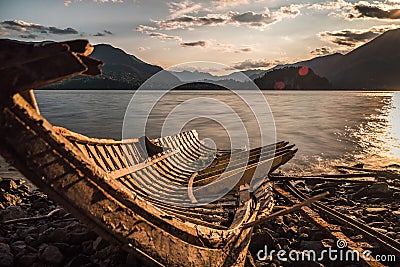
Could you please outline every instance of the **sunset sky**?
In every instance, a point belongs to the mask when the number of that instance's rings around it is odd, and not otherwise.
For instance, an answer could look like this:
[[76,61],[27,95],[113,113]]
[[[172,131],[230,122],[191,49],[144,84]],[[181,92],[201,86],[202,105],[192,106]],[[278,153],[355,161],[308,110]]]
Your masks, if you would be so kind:
[[0,0],[0,37],[27,41],[60,40],[87,38],[93,43],[109,43],[150,63],[159,65],[165,68],[177,64],[190,61],[215,61],[238,69],[267,68],[279,63],[288,63],[336,52],[344,53],[388,30],[400,27],[400,1],[329,1],[263,0],[232,0],[212,1],[178,0],[174,1],[134,0],[33,0]]

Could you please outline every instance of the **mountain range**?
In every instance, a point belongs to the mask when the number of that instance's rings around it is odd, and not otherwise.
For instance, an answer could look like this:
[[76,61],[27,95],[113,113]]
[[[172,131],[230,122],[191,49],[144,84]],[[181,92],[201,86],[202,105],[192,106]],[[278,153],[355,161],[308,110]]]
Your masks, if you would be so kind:
[[344,55],[338,53],[322,57],[318,57],[307,61],[304,61],[289,65],[277,66],[271,71],[284,67],[293,66],[305,66],[310,68],[318,75],[327,78],[331,83],[333,88],[342,89],[377,89],[396,90],[400,89],[400,77],[399,73],[400,67],[400,28],[383,33],[371,41],[363,45]]
[[[240,72],[236,72],[223,76],[216,76],[206,72],[192,71],[170,72],[165,79],[169,83],[187,82],[193,80],[209,82],[217,81],[236,82],[243,82],[245,87],[245,79],[243,79],[243,73],[253,80],[257,80],[257,84],[263,84],[262,89],[273,89],[276,82],[287,81],[293,82],[285,89],[300,89],[304,80],[292,75],[298,75],[296,70],[301,67],[307,67],[313,77],[307,80],[308,87],[303,89],[313,88],[326,89],[382,89],[395,90],[400,88],[400,76],[397,72],[400,68],[400,29],[385,32],[371,41],[344,55],[338,53],[314,58],[310,60],[284,65],[279,65],[267,70],[251,70]],[[159,66],[149,64],[132,55],[128,54],[122,50],[107,44],[98,44],[91,56],[100,59],[105,63],[102,75],[97,77],[78,77],[53,85],[52,88],[59,89],[136,89],[151,76],[162,70]],[[156,86],[163,87],[162,83]],[[326,78],[327,82],[322,80]]]
[[[102,60],[105,64],[102,68],[102,75],[94,77],[81,76],[77,77],[51,85],[51,88],[56,89],[136,89],[148,79],[155,74],[163,70],[161,67],[149,64],[132,55],[128,54],[120,48],[116,48],[108,44],[100,44],[94,46],[94,50],[91,55],[91,57]],[[173,83],[179,83],[180,81],[174,76],[167,73],[163,76],[164,80]],[[166,75],[169,77],[164,77]]]

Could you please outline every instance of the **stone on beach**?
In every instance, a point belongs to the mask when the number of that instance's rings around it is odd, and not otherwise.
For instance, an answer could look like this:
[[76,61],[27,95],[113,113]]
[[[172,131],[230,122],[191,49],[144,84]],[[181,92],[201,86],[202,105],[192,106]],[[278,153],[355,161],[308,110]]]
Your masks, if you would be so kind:
[[14,265],[14,257],[12,253],[11,254],[11,249],[9,245],[4,243],[0,243],[0,267],[10,267]]

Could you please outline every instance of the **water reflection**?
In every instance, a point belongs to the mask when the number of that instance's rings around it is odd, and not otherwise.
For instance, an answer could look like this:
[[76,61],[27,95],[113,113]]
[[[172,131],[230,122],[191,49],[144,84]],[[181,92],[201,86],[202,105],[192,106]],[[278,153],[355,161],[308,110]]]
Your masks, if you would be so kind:
[[357,128],[348,130],[355,141],[358,141],[358,146],[362,153],[355,154],[355,159],[366,164],[373,166],[386,166],[390,164],[398,164],[400,157],[400,134],[399,127],[400,113],[399,109],[400,101],[400,95],[397,93],[372,93],[366,96],[371,99],[371,110],[367,113],[365,113],[365,119],[361,121]]
[[[326,92],[294,91],[265,91],[264,93],[271,107],[274,116],[278,140],[288,140],[298,145],[299,151],[296,157],[283,169],[295,173],[306,172],[310,173],[331,171],[333,165],[344,164],[366,163],[371,167],[400,163],[400,92],[338,92],[330,91]],[[123,91],[59,91],[55,92],[39,91],[37,97],[43,115],[54,124],[63,126],[86,135],[96,137],[121,139],[122,120],[133,92]],[[190,91],[192,92],[179,92],[169,96],[157,106],[150,119],[151,123],[158,127],[150,127],[149,131],[150,135],[159,135],[158,131],[166,112],[184,100],[196,96],[207,96],[211,95],[228,103],[240,114],[248,128],[255,128],[254,120],[243,104],[224,92]],[[197,128],[202,138],[211,137],[220,146],[224,146],[226,135],[224,129],[209,121],[200,118],[189,122],[185,129]],[[212,105],[209,109],[219,113]],[[151,94],[148,101],[152,101]],[[228,119],[224,123],[230,123]]]

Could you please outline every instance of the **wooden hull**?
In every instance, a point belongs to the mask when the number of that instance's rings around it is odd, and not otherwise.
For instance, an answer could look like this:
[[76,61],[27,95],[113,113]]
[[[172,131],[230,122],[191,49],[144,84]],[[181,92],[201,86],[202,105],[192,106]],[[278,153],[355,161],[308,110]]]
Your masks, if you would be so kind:
[[[40,114],[33,95],[28,89],[42,86],[78,75],[100,75],[100,61],[87,57],[93,49],[88,41],[80,40],[39,46],[4,40],[0,44],[0,49],[5,55],[5,64],[1,65],[0,90],[0,154],[50,197],[104,238],[139,256],[150,265],[183,266],[244,266],[253,228],[243,226],[248,225],[272,210],[273,202],[271,184],[266,177],[259,187],[249,189],[249,184],[253,176],[264,178],[268,173],[287,161],[297,152],[283,142],[248,151],[228,151],[212,149],[201,143],[195,131],[152,140],[145,137],[121,141],[88,138],[51,125]],[[210,154],[216,156],[209,165],[199,170],[198,160]],[[198,202],[200,188],[208,189],[208,195],[201,206]],[[236,182],[221,196],[226,179],[238,178]]]
[[[73,144],[61,135],[18,94],[11,98],[1,100],[0,134],[2,155],[22,172],[27,177],[46,193],[99,234],[111,241],[118,244],[125,249],[136,253],[153,264],[173,266],[222,266],[243,265],[252,229],[241,229],[240,225],[256,220],[260,205],[248,196],[238,208],[233,221],[230,227],[214,227],[198,225],[192,222],[184,222],[180,219],[156,207],[150,202],[138,194],[123,187],[114,179],[110,178],[103,169],[95,165]],[[270,199],[271,195],[267,195],[263,199]]]

